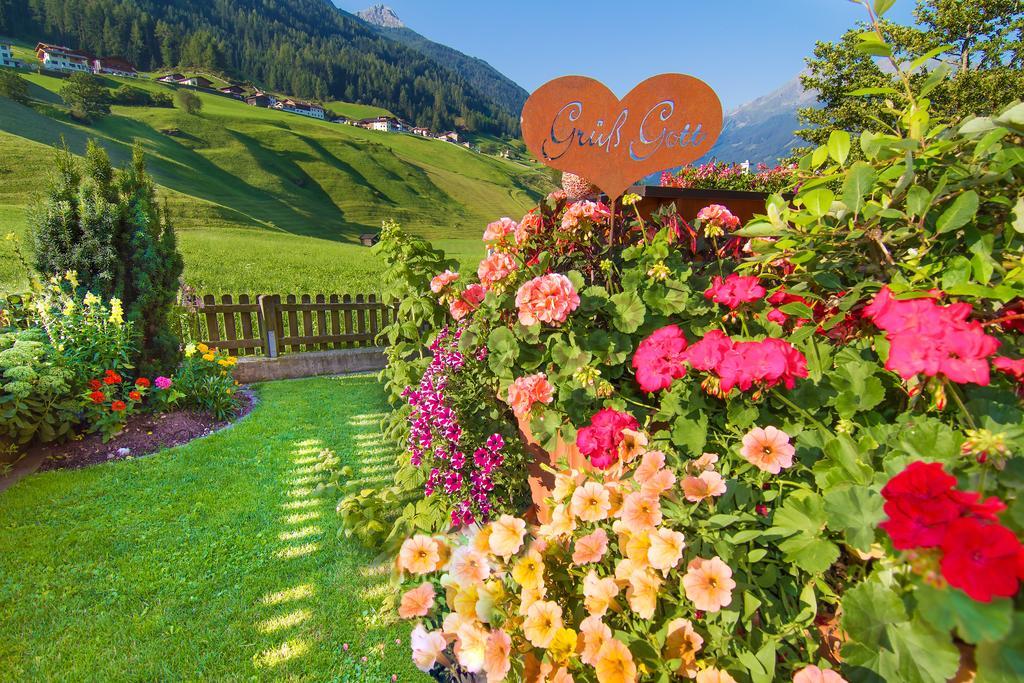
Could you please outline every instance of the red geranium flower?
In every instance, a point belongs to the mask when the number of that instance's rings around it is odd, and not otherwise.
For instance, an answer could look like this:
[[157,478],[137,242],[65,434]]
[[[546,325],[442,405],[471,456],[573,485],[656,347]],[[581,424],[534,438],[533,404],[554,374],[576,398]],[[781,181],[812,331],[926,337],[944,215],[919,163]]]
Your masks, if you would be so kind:
[[988,603],[995,597],[1010,597],[1016,594],[1019,580],[1024,578],[1024,549],[1012,531],[1001,525],[967,517],[956,521],[949,526],[942,544],[943,556],[940,565],[943,577],[954,587],[962,590],[973,599]]
[[151,386],[151,381],[144,377],[140,377],[135,381],[135,385],[139,387],[147,388]]
[[126,410],[127,406],[123,401],[117,400],[111,404],[111,411],[120,412]]
[[961,516],[963,507],[953,494],[956,478],[946,473],[940,463],[926,463],[916,460],[902,472],[891,479],[883,488],[881,492],[886,501],[884,509],[889,519],[879,525],[891,536],[895,549],[905,549],[940,546],[948,525]]
[[104,402],[106,398],[104,394],[100,391],[94,391],[88,395],[94,403],[99,404]]
[[681,330],[675,325],[669,325],[655,331],[640,343],[632,360],[633,367],[636,371],[636,380],[644,392],[653,392],[668,388],[673,380],[681,378],[686,374],[685,353],[687,342]]
[[131,391],[129,394],[129,398],[133,401],[140,401],[142,398],[141,394],[137,391]]
[[705,297],[726,306],[730,309],[735,309],[742,303],[755,301],[764,297],[767,292],[756,276],[740,276],[733,273],[724,280],[719,276],[714,276],[711,287],[704,293]]
[[577,446],[582,454],[588,458],[593,466],[599,469],[608,469],[613,466],[618,459],[618,449],[623,439],[623,430],[627,429],[636,430],[639,426],[636,420],[632,415],[609,408],[604,408],[593,416],[589,425],[580,429],[577,435]]
[[98,379],[92,379],[88,381],[88,386],[91,390],[95,391],[99,390],[102,386],[102,382]]
[[118,384],[122,381],[122,377],[119,374],[112,370],[107,370],[104,377],[103,382],[108,385]]
[[709,371],[714,369],[720,364],[726,353],[733,348],[733,342],[725,333],[717,329],[712,329],[702,339],[696,342],[688,348],[685,354],[686,359],[694,369],[702,371]]

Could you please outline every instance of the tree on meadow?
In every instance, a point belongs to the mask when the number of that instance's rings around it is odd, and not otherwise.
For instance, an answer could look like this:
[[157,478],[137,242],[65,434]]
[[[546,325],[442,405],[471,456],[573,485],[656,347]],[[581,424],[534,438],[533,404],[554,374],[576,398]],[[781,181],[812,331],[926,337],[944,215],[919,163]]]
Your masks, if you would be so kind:
[[179,89],[174,96],[174,101],[177,108],[190,115],[198,115],[202,109],[202,101],[197,94],[189,90]]
[[90,74],[79,72],[71,75],[59,91],[60,96],[68,106],[73,117],[82,121],[91,122],[110,113],[109,92],[102,85],[99,79]]
[[135,364],[143,374],[170,369],[177,363],[179,345],[168,324],[183,267],[173,227],[157,201],[155,183],[146,171],[144,154],[139,144],[134,148],[131,162],[119,171],[114,169],[105,150],[90,139],[84,160],[79,161],[65,148],[57,152],[52,183],[44,199],[31,211],[30,222],[34,232],[36,269],[45,276],[60,275],[68,271],[77,271],[82,288],[102,297],[117,297],[124,303],[125,319],[132,322],[139,337],[139,354]]
[[26,81],[15,71],[11,69],[0,69],[0,96],[3,96],[21,104],[26,104],[29,102],[28,85]]
[[[917,26],[902,26],[882,19],[880,27],[894,59],[913,59],[923,55],[931,55],[912,77],[916,90],[938,71],[948,71],[952,77],[945,79],[934,78],[934,88],[928,92],[932,120],[953,121],[969,115],[997,111],[1019,97],[1024,87],[1024,4],[1018,0],[918,0],[914,13]],[[874,54],[864,46],[870,27],[863,23],[845,33],[838,42],[818,42],[801,78],[803,88],[818,92],[818,105],[798,110],[800,120],[806,127],[796,133],[813,145],[823,145],[832,129],[841,129],[856,134],[869,129],[878,129],[878,120],[886,121],[889,116],[886,100],[893,101],[898,111],[904,103],[903,88],[899,87],[885,50]],[[851,90],[895,88],[895,92],[878,90],[874,94],[851,96]],[[892,5],[891,0],[881,0],[873,4],[883,10]]]

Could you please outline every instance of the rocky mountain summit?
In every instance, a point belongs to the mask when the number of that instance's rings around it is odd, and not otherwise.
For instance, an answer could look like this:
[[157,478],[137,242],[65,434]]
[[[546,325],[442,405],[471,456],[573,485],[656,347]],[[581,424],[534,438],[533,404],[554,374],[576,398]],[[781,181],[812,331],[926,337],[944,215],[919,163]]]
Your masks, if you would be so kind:
[[379,27],[399,29],[406,27],[394,10],[388,6],[383,4],[377,4],[356,13],[357,16],[368,23]]

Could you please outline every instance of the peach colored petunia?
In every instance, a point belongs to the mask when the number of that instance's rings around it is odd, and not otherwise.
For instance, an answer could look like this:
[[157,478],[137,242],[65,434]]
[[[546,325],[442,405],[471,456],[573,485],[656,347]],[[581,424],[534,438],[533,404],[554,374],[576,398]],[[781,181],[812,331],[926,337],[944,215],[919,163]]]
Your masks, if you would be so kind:
[[430,284],[431,291],[436,294],[441,292],[446,287],[459,279],[459,274],[451,271],[452,270],[446,270],[446,271],[433,277]]
[[648,437],[646,433],[625,428],[622,432],[622,440],[619,445],[619,457],[622,462],[630,463],[645,452],[649,441]]
[[710,559],[695,558],[687,565],[687,571],[682,580],[686,596],[694,605],[697,609],[709,612],[715,612],[730,604],[732,599],[732,590],[737,586],[732,578],[732,570],[717,556]]
[[696,678],[696,683],[738,683],[727,671],[714,668],[708,668],[697,673]]
[[649,451],[643,455],[641,462],[635,471],[633,476],[636,481],[642,484],[652,477],[665,466],[665,456],[663,452],[659,451]]
[[436,541],[428,536],[420,534],[412,537],[403,542],[399,555],[399,568],[414,574],[422,575],[435,571],[440,559],[439,547]]
[[651,534],[649,530],[644,530],[642,533],[630,534],[624,547],[620,545],[620,548],[627,559],[633,561],[634,565],[638,567],[645,567],[649,566],[648,554],[651,546]]
[[483,241],[489,243],[493,243],[498,241],[510,234],[514,234],[518,226],[516,222],[507,216],[488,224],[483,235]]
[[704,641],[702,637],[696,633],[690,621],[682,618],[670,621],[667,627],[667,632],[665,644],[665,659],[680,659],[680,664],[677,673],[688,678],[693,678],[697,675],[696,656],[701,649]]
[[581,659],[583,663],[592,666],[596,664],[599,651],[605,642],[613,637],[609,627],[596,615],[591,615],[581,621],[579,630],[582,641]]
[[479,597],[478,584],[463,586],[453,586],[454,594],[450,597],[449,602],[456,613],[470,620],[476,619],[477,615],[476,607]]
[[441,631],[428,632],[420,623],[413,630],[410,638],[413,661],[417,668],[425,673],[434,667],[438,660],[443,657],[443,653],[447,647],[447,640]]
[[533,588],[524,587],[521,591],[520,596],[520,606],[518,611],[520,615],[525,616],[528,612],[530,607],[535,603],[544,599],[546,595],[546,588],[542,583],[540,586]]
[[662,527],[649,536],[650,540],[650,546],[648,552],[648,560],[653,568],[667,572],[678,564],[682,557],[682,553],[685,546],[685,538],[682,533]]
[[490,567],[485,555],[469,546],[462,546],[453,553],[449,566],[449,572],[456,581],[463,585],[470,585],[483,582],[489,576]]
[[399,608],[399,616],[404,619],[426,616],[434,605],[435,595],[435,590],[432,584],[425,582],[419,586],[408,591],[402,595]]
[[491,632],[487,639],[485,651],[483,668],[487,675],[487,683],[497,683],[504,680],[507,676],[511,665],[510,655],[511,651],[511,637],[504,631],[500,629]]
[[676,477],[673,471],[667,468],[660,470],[643,482],[641,489],[641,493],[646,496],[657,498],[663,493],[671,489],[676,481]]
[[462,626],[468,623],[473,623],[474,620],[463,616],[455,612],[450,612],[444,616],[441,631],[450,639],[454,639]]
[[842,677],[839,673],[829,669],[821,669],[815,665],[810,665],[793,674],[793,683],[847,683],[846,679]]
[[705,452],[698,458],[687,463],[688,470],[695,474],[699,474],[700,472],[714,469],[714,465],[718,462],[719,458],[717,454],[709,452]]
[[537,277],[523,284],[517,292],[515,302],[518,309],[518,316],[521,323],[528,326],[540,323],[559,325],[567,319],[569,314],[579,306],[580,299],[571,282],[565,275],[554,273]]
[[764,428],[756,427],[746,434],[742,440],[742,447],[740,453],[746,460],[761,470],[777,475],[782,469],[792,466],[795,449],[790,443],[790,436],[772,425]]
[[620,513],[620,517],[628,531],[634,534],[653,528],[661,523],[662,515],[658,498],[646,496],[641,492],[635,492],[626,496]]
[[620,560],[616,565],[615,570],[615,579],[618,585],[623,586],[628,585],[629,579],[636,571],[641,570],[647,567],[646,557],[643,562],[640,562],[628,558]]
[[507,394],[507,403],[511,406],[516,417],[522,419],[528,416],[534,404],[550,404],[553,400],[553,389],[546,377],[545,373],[536,373],[536,374],[518,378],[509,386]]
[[637,678],[637,669],[630,652],[625,644],[614,638],[608,638],[602,645],[596,657],[595,671],[598,683],[633,683]]
[[584,579],[583,585],[584,605],[591,616],[603,616],[612,605],[619,592],[619,587],[613,577],[599,578],[595,571],[591,570]]
[[558,504],[551,513],[551,522],[541,525],[538,531],[538,535],[543,539],[552,540],[558,539],[572,533],[576,529],[577,525],[575,518],[572,516],[565,504]]
[[492,525],[492,529],[489,540],[489,545],[491,552],[507,561],[512,556],[519,552],[523,545],[526,533],[526,521],[503,513]]
[[481,261],[479,264],[477,272],[480,282],[487,286],[493,285],[503,280],[513,273],[518,267],[514,259],[508,254],[501,252],[494,252]]
[[488,640],[488,631],[476,622],[466,622],[457,630],[454,651],[459,665],[471,673],[477,673],[483,670]]
[[547,648],[562,625],[562,608],[554,602],[540,600],[533,603],[528,610],[522,627],[524,635],[530,643],[536,647]]
[[552,490],[552,498],[557,503],[561,502],[573,494],[576,488],[584,482],[585,478],[584,474],[575,470],[567,472],[561,472],[555,475],[555,479],[554,486]]
[[687,476],[682,483],[682,487],[686,500],[693,502],[700,502],[706,499],[723,495],[726,491],[726,486],[721,474],[712,470],[701,472],[699,476]]
[[637,569],[630,578],[626,593],[627,602],[632,610],[642,619],[651,619],[656,609],[658,596],[662,583],[662,578],[649,569]]
[[571,513],[584,522],[594,522],[601,521],[607,518],[611,507],[610,494],[601,483],[591,481],[584,484],[575,490],[572,495],[570,509]]
[[580,566],[597,562],[601,560],[608,548],[608,537],[604,529],[599,528],[590,534],[581,537],[576,540],[572,557],[572,560],[575,565]]
[[512,570],[512,578],[520,585],[527,588],[537,588],[541,586],[543,582],[544,563],[542,557],[538,552],[531,550],[515,564]]
[[487,523],[479,528],[471,538],[470,545],[473,549],[485,554],[491,552],[490,547],[490,537],[493,530],[493,523]]

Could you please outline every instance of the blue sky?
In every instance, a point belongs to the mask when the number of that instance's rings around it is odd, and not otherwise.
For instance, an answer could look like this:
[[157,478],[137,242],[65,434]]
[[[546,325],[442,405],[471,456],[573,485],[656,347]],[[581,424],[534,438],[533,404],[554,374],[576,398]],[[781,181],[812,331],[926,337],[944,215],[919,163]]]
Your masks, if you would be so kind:
[[[530,91],[551,79],[566,74],[584,74],[599,79],[621,96],[642,79],[661,72],[685,72],[703,79],[717,91],[727,110],[771,91],[799,73],[816,40],[833,40],[865,15],[863,8],[846,0],[508,0],[384,0],[410,28],[431,39],[483,59]],[[914,0],[899,0],[887,17],[910,24]],[[354,12],[373,4],[376,0],[336,0],[343,9]]]

